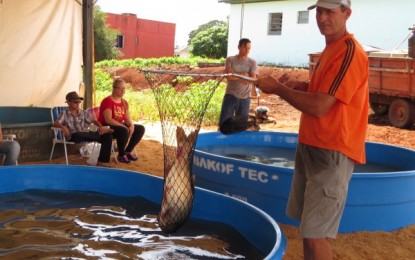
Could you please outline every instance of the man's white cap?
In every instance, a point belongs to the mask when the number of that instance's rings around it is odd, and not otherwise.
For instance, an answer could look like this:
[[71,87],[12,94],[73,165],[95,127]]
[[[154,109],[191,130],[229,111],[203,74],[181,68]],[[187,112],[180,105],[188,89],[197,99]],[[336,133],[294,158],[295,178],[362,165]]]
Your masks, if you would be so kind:
[[321,7],[327,9],[332,9],[336,8],[340,6],[344,6],[348,8],[352,7],[351,6],[351,0],[318,0],[317,3],[307,8],[309,10],[313,9],[317,7]]

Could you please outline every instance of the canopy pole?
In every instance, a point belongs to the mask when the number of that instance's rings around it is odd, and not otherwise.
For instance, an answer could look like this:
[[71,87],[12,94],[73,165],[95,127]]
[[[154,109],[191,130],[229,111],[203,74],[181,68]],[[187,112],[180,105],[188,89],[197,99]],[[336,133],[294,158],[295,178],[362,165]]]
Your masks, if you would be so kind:
[[94,10],[93,0],[83,0],[82,4],[83,14],[83,82],[85,86],[83,95],[84,99],[83,105],[85,109],[93,107],[94,83],[94,47],[93,24],[93,8]]

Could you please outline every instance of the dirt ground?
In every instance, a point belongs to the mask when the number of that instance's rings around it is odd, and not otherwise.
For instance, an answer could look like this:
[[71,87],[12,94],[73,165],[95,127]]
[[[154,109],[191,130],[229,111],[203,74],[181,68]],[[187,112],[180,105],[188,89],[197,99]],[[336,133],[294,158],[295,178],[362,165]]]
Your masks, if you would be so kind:
[[[335,259],[415,259],[415,252],[412,248],[415,244],[415,225],[391,232],[359,232],[339,235],[332,243]],[[129,164],[111,163],[111,167],[120,168],[163,176],[163,155],[160,123],[146,124],[146,133],[143,140],[139,144],[137,148],[140,160]],[[252,100],[252,109],[255,109],[258,105],[270,108],[268,115],[276,121],[261,124],[261,130],[285,132],[297,132],[299,123],[300,113],[294,109],[284,101],[275,96],[263,94]],[[380,142],[415,149],[415,127],[408,129],[399,129],[391,126],[386,117],[377,116],[370,110],[367,141]],[[303,257],[301,240],[298,228],[293,226],[280,224],[288,242],[288,244],[284,260],[299,259]],[[295,80],[308,80],[308,70],[300,69],[282,69],[267,67],[260,67],[260,77],[271,74],[276,78]],[[111,71],[129,81],[135,89],[147,88],[148,84],[142,75],[135,70],[122,69]],[[223,67],[214,67],[201,69],[192,69],[192,71],[215,73],[223,72]],[[78,155],[72,155],[70,159],[71,164],[85,164],[86,159],[80,159]],[[59,164],[64,163],[64,158],[58,158],[52,162]],[[211,127],[202,129],[202,131],[214,131],[215,129]],[[50,163],[48,161],[35,163]]]

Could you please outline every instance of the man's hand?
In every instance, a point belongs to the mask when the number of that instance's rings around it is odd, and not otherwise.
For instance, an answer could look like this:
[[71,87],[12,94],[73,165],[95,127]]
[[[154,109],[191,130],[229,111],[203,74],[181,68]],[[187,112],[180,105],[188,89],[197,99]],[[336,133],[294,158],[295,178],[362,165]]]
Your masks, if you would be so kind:
[[307,91],[307,90],[309,83],[305,81],[291,80],[287,81],[283,83],[281,82],[277,79],[271,76],[266,76],[257,80],[256,83],[257,87],[263,92],[269,94],[278,94],[278,89],[284,87],[285,87],[300,91]]
[[277,94],[277,88],[282,85],[277,79],[269,75],[258,79],[255,84],[263,93],[270,94]]
[[102,126],[98,128],[98,132],[100,136],[101,135],[109,133],[113,133],[114,131],[114,130],[106,126]]

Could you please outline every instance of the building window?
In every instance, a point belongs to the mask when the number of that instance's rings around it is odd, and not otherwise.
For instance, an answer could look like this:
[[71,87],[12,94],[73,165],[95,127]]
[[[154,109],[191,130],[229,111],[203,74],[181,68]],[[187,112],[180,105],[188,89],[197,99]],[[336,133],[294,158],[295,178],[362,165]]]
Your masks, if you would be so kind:
[[309,20],[309,11],[299,11],[298,14],[298,24],[308,24]]
[[269,16],[269,25],[268,34],[271,35],[281,35],[282,31],[282,24],[283,14],[281,13],[270,13]]
[[116,47],[119,48],[123,48],[124,44],[123,39],[124,41],[123,36],[124,35],[117,35],[116,40]]

